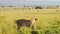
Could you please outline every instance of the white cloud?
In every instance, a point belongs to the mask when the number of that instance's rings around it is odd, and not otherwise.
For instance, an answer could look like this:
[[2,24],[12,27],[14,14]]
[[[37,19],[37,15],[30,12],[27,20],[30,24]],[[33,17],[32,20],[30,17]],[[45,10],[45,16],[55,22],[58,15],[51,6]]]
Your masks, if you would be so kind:
[[28,1],[60,1],[60,0],[25,0]]

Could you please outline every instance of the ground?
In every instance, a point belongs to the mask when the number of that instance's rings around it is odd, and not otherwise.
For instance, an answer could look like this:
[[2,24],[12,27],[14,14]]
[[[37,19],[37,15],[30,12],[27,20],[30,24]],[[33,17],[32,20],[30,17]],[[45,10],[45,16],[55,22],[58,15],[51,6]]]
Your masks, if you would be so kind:
[[[19,34],[22,33],[22,30],[24,31],[23,29],[24,29],[23,27],[19,32],[17,31],[17,25],[16,24],[14,24],[14,20],[21,19],[21,18],[24,18],[25,19],[37,18],[37,20],[35,24],[36,24],[36,30],[35,31],[37,31],[39,33],[40,30],[40,34],[50,34],[51,33],[51,34],[60,34],[60,23],[57,22],[60,21],[60,11],[59,8],[58,9],[13,9],[13,8],[8,8],[7,10],[6,8],[2,9],[0,8],[0,34],[17,34],[17,33]],[[25,32],[23,32],[24,34],[28,34],[29,33],[30,34],[31,33],[29,28],[25,28]],[[26,31],[28,31],[28,33],[26,33]],[[58,11],[57,10],[58,10]],[[29,31],[28,31],[29,30]]]

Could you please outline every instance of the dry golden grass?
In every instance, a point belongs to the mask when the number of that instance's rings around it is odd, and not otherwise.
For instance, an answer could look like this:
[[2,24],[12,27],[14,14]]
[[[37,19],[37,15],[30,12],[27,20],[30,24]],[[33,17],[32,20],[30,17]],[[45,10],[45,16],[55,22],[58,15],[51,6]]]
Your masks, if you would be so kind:
[[[51,29],[52,31],[53,27],[55,27],[57,25],[58,28],[56,30],[58,30],[59,29],[60,30],[59,24],[60,25],[60,22],[58,23],[58,21],[60,21],[60,9],[31,9],[29,10],[29,9],[13,9],[13,8],[8,8],[8,9],[6,9],[4,8],[2,9],[0,8],[0,34],[17,34],[19,32],[17,31],[17,25],[16,24],[14,24],[14,20],[17,20],[17,19],[22,19],[23,17],[24,19],[37,18],[37,20],[36,23],[35,23],[37,27],[36,28],[37,28],[37,30],[41,30],[43,33],[46,29]],[[41,30],[42,28],[44,31]],[[58,31],[58,34],[60,31]],[[28,34],[25,32],[26,34]],[[57,11],[57,10],[59,10]],[[56,34],[55,32],[54,32]],[[54,25],[55,24],[55,25]],[[29,30],[29,29],[28,29]],[[53,31],[54,31],[54,30]],[[52,32],[51,32],[52,33]],[[43,34],[44,34],[44,33]]]

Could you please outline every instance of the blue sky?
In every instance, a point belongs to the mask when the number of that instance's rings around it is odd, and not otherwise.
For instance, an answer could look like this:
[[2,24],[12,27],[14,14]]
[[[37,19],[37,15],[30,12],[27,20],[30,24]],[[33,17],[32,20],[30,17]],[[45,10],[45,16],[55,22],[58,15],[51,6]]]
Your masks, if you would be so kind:
[[58,0],[0,0],[0,6],[10,6],[8,5],[16,6],[20,6],[24,5],[29,6],[34,5],[38,6],[49,5],[60,5],[60,1]]

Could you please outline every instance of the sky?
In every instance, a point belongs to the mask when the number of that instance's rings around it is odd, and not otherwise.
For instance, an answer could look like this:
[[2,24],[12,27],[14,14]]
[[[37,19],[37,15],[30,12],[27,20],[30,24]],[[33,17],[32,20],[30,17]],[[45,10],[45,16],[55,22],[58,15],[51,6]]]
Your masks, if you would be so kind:
[[55,5],[59,5],[60,7],[60,0],[0,0],[0,6],[10,6],[8,5],[15,6],[24,6],[22,5],[31,6],[33,5],[38,6],[44,6]]

